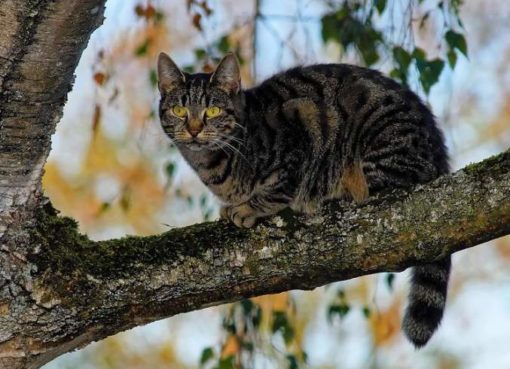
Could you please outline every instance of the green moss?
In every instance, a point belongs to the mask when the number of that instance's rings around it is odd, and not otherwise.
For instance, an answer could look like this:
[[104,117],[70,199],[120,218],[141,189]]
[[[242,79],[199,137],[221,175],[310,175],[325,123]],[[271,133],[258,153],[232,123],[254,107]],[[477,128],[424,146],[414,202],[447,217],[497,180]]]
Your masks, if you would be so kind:
[[489,170],[492,172],[498,171],[499,172],[506,172],[510,171],[510,149],[505,152],[490,157],[480,162],[467,165],[463,170],[466,173],[472,175],[478,175],[486,172]]
[[279,216],[283,219],[285,226],[283,227],[285,231],[289,234],[291,234],[303,228],[304,224],[302,223],[297,215],[298,214],[289,208],[286,208],[278,213],[278,217]]
[[146,237],[126,237],[120,239],[96,242],[79,233],[77,223],[70,218],[61,216],[48,204],[38,210],[32,226],[28,229],[33,247],[27,258],[37,267],[33,273],[35,283],[42,295],[39,295],[39,303],[44,304],[54,300],[73,306],[80,306],[86,300],[89,305],[101,304],[110,292],[103,285],[107,280],[132,279],[134,275],[162,265],[170,265],[194,258],[205,259],[204,253],[215,255],[224,255],[222,249],[248,238],[250,233],[223,222],[205,223],[170,231],[164,234]]
[[249,257],[245,260],[244,264],[244,268],[246,268],[252,276],[253,275],[257,275],[259,273],[260,263],[259,259],[254,257]]
[[113,240],[94,242],[78,232],[77,222],[69,218],[58,216],[57,212],[49,205],[38,210],[36,220],[30,231],[33,243],[36,247],[31,255],[31,261],[38,266],[38,270],[42,273],[47,270],[52,270],[53,274],[70,275],[77,273],[100,277],[105,276],[110,277],[131,275],[135,272],[151,266],[156,266],[166,264],[170,265],[182,258],[201,258],[206,251],[220,249],[230,244],[235,240],[239,241],[249,237],[249,232],[239,230],[232,225],[218,222],[210,222],[173,230],[160,235],[144,237],[137,237],[131,236]]

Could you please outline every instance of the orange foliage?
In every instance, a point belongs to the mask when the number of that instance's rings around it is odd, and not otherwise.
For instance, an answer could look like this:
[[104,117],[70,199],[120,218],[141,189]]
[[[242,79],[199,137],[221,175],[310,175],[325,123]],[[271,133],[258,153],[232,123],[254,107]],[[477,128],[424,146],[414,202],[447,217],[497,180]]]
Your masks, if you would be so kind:
[[494,241],[497,250],[499,254],[504,260],[509,261],[510,259],[510,236],[506,236],[498,239]]
[[286,311],[289,306],[289,293],[287,292],[271,295],[266,295],[258,297],[253,298],[252,301],[260,306],[265,316],[270,315],[269,313],[273,311]]
[[238,336],[234,335],[230,335],[226,340],[222,347],[221,354],[221,358],[226,358],[232,356],[236,356],[239,352],[241,347],[239,343],[239,339]]
[[[120,161],[116,149],[115,143],[105,138],[99,126],[93,137],[79,175],[71,181],[63,177],[58,167],[52,161],[46,165],[43,185],[56,207],[64,213],[79,220],[82,231],[96,228],[103,224],[129,224],[140,234],[150,234],[158,231],[159,226],[153,217],[165,199],[165,193],[161,185],[157,181],[155,174],[143,157],[136,157],[129,161]],[[101,200],[95,190],[94,184],[102,175],[106,175],[119,183],[120,190],[113,199],[106,202]]]
[[93,77],[96,83],[101,86],[104,85],[104,84],[106,80],[106,75],[104,73],[100,72],[96,72]]
[[375,311],[369,316],[369,326],[370,326],[374,344],[377,347],[383,346],[392,343],[395,338],[399,336],[400,332],[401,311],[402,305],[402,300],[399,298],[395,298],[387,309]]

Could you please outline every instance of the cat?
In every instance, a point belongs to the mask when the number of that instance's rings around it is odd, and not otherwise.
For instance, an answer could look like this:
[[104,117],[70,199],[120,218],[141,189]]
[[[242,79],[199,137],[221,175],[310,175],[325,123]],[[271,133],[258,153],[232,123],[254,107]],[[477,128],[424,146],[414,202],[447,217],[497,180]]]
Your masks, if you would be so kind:
[[[258,218],[272,215],[287,207],[300,212],[314,212],[325,200],[347,197],[359,202],[382,189],[405,187],[430,181],[449,171],[448,156],[442,133],[438,128],[433,115],[416,94],[375,70],[346,64],[322,64],[294,68],[275,75],[248,90],[241,89],[240,68],[235,56],[229,53],[222,59],[214,72],[190,74],[182,72],[167,54],[161,53],[158,59],[158,85],[161,96],[159,115],[162,127],[203,182],[222,202],[221,216],[231,220],[237,227],[252,227]],[[441,322],[445,306],[451,263],[450,256],[442,260],[412,268],[412,286],[402,328],[409,340],[417,347],[425,345]]]

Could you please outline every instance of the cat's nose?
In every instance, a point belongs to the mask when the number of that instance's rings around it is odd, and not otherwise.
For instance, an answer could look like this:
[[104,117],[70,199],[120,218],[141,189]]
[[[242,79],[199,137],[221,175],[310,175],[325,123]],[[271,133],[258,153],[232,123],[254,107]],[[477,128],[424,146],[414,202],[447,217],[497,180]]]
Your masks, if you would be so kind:
[[195,137],[202,131],[203,127],[193,127],[195,128],[190,127],[189,126],[188,131],[192,137]]
[[188,124],[187,130],[193,138],[194,137],[195,137],[203,130],[204,126],[201,122],[192,121],[189,125]]

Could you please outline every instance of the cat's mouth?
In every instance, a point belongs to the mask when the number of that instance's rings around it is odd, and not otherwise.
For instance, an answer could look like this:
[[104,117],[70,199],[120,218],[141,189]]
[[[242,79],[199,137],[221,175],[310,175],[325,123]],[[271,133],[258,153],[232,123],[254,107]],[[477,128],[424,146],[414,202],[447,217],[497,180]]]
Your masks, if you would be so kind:
[[196,136],[192,136],[191,134],[181,133],[177,133],[172,135],[168,135],[173,142],[179,147],[192,151],[210,150],[214,151],[220,149],[222,145],[222,140],[216,134],[208,133],[201,133]]
[[182,145],[186,147],[188,149],[192,151],[199,151],[203,149],[207,149],[211,148],[213,144],[210,140],[206,140],[194,137],[195,138],[190,138],[186,140],[179,140],[178,142]]
[[199,151],[206,147],[207,145],[207,143],[201,142],[195,139],[188,143],[186,143],[186,145],[190,150],[195,151]]

